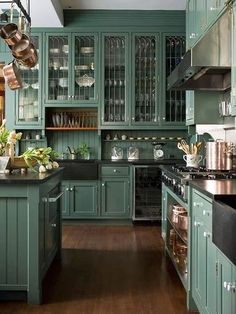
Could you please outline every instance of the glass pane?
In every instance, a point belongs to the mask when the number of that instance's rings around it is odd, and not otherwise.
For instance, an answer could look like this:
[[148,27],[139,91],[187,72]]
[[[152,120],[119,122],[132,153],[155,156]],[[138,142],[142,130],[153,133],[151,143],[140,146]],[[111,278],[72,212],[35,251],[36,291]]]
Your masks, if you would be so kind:
[[135,121],[150,122],[156,122],[156,92],[157,94],[156,85],[156,40],[155,36],[136,36],[135,39]]
[[[39,84],[39,62],[35,67],[31,68],[26,67],[22,65],[18,65],[21,71],[21,73],[23,84],[23,88],[18,91],[19,100],[18,107],[18,121],[25,122],[27,121],[38,122],[39,118],[39,92],[41,88]],[[30,38],[39,53],[39,38],[35,36]]]
[[75,99],[82,100],[95,100],[95,74],[94,76],[95,66],[94,60],[95,52],[95,43],[94,36],[79,36],[75,38],[75,66],[74,70],[75,72],[74,93]]
[[125,87],[125,76],[126,78],[125,70],[125,48],[126,42],[124,36],[105,36],[105,45],[104,49],[105,53],[105,67],[104,71],[105,83],[105,103],[104,122],[124,122],[126,119],[125,105],[126,100]]
[[68,39],[66,36],[49,36],[49,54],[48,58],[49,62],[48,69],[49,73],[48,74],[48,100],[67,100],[68,98],[68,56],[69,52]]
[[[185,91],[178,91],[170,90],[166,92],[166,118],[165,116],[167,122],[185,122]],[[166,77],[170,76],[169,75],[180,62],[182,57],[185,52],[185,36],[167,36],[165,44],[166,48]]]

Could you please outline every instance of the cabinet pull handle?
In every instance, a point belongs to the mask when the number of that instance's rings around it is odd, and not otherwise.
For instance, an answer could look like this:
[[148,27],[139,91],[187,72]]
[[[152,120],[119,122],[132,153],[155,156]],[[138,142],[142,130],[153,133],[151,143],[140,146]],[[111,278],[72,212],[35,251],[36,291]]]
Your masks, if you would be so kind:
[[58,224],[54,223],[50,225],[55,228],[58,226],[56,225]]
[[205,238],[210,237],[211,234],[208,232],[204,232],[203,235]]
[[195,221],[194,224],[195,227],[198,227],[202,224],[199,222]]
[[224,281],[223,285],[226,290],[228,283],[225,281]]
[[57,196],[53,197],[49,197],[41,199],[43,200],[43,202],[49,203],[53,203],[57,201],[64,193],[65,192],[60,192]]
[[205,216],[207,216],[205,215],[210,216],[210,211],[204,210],[203,211],[203,215]]

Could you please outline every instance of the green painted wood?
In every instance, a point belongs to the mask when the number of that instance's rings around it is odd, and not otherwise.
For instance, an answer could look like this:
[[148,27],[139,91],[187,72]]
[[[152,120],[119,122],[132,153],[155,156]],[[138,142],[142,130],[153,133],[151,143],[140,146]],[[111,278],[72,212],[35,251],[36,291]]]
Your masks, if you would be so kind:
[[231,99],[232,111],[232,115],[236,116],[236,52],[236,25],[235,21],[236,13],[236,3],[234,0],[233,7],[233,12],[232,10],[234,23],[232,23],[232,56],[231,81]]
[[161,209],[162,215],[162,237],[164,241],[166,241],[167,231],[167,193],[166,188],[164,183],[162,183],[162,211]]
[[194,2],[196,2],[196,23],[195,28],[196,26],[196,37],[197,41],[204,33],[207,27],[207,9],[206,5],[207,1],[205,0],[199,0]]
[[189,49],[194,46],[197,37],[196,32],[196,2],[198,1],[193,0],[189,0],[187,1],[186,12],[186,48]]
[[70,204],[69,200],[70,192],[69,190],[70,186],[70,182],[68,181],[62,181],[62,183],[61,188],[64,193],[63,194],[61,201],[61,211],[63,218],[64,218],[70,215]]
[[97,200],[98,195],[97,190],[98,190],[97,181],[92,182],[92,181],[86,182],[88,181],[81,181],[76,183],[72,182],[71,181],[70,185],[72,189],[71,193],[72,205],[70,209],[70,214],[71,216],[75,216],[79,218],[85,217],[96,216],[98,215],[98,198]]
[[124,218],[130,216],[130,185],[129,178],[117,178],[103,177],[101,184],[101,213],[103,217],[113,217]]
[[219,251],[218,252],[217,256],[218,258],[218,273],[217,292],[218,290],[217,297],[217,301],[218,306],[217,309],[217,313],[222,314],[231,314],[235,313],[235,294],[230,291],[229,291],[224,287],[224,283],[232,283],[233,281],[232,265],[223,254]]

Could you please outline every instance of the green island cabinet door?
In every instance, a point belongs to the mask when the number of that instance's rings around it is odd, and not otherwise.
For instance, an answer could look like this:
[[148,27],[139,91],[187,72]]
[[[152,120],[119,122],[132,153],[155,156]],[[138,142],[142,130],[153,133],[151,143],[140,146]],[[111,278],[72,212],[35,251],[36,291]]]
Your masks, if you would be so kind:
[[130,50],[128,42],[128,34],[124,33],[102,33],[102,60],[101,67],[102,71],[101,80],[101,92],[102,96],[101,117],[101,126],[121,126],[129,124],[129,114],[128,105],[130,102],[130,92],[129,71],[130,63],[128,62],[129,50]]
[[212,203],[193,190],[193,211],[192,222],[193,220],[192,233],[193,237],[192,242],[192,269],[193,277],[192,279],[193,297],[199,309],[200,313],[206,313],[211,314],[216,313],[216,308],[217,304],[216,299],[216,248],[212,241]]
[[46,33],[46,54],[45,71],[46,75],[45,86],[45,96],[44,103],[52,105],[74,105],[83,104],[83,106],[93,106],[98,103],[98,74],[97,70],[98,60],[98,34],[82,33],[62,33]]
[[236,312],[236,266],[234,265],[218,250],[217,255],[218,261],[218,265],[217,288],[217,314],[235,314]]
[[160,91],[159,82],[160,56],[161,54],[160,37],[159,33],[138,33],[132,35],[132,64],[131,62],[132,70],[132,99],[131,122],[132,125],[140,125],[144,126],[155,125],[160,121],[160,108],[159,99]]
[[85,180],[81,181],[76,181],[64,180],[62,183],[62,191],[64,192],[61,203],[62,217],[66,219],[67,218],[85,218],[94,217],[98,215],[98,186],[97,181],[89,181]]

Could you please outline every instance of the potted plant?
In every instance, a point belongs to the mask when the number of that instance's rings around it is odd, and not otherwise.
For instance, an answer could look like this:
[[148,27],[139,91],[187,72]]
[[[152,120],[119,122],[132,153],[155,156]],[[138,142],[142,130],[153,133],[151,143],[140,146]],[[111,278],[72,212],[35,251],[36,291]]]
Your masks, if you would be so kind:
[[86,160],[90,159],[90,154],[88,145],[85,143],[81,143],[83,144],[80,144],[77,151],[81,159],[86,159]]

